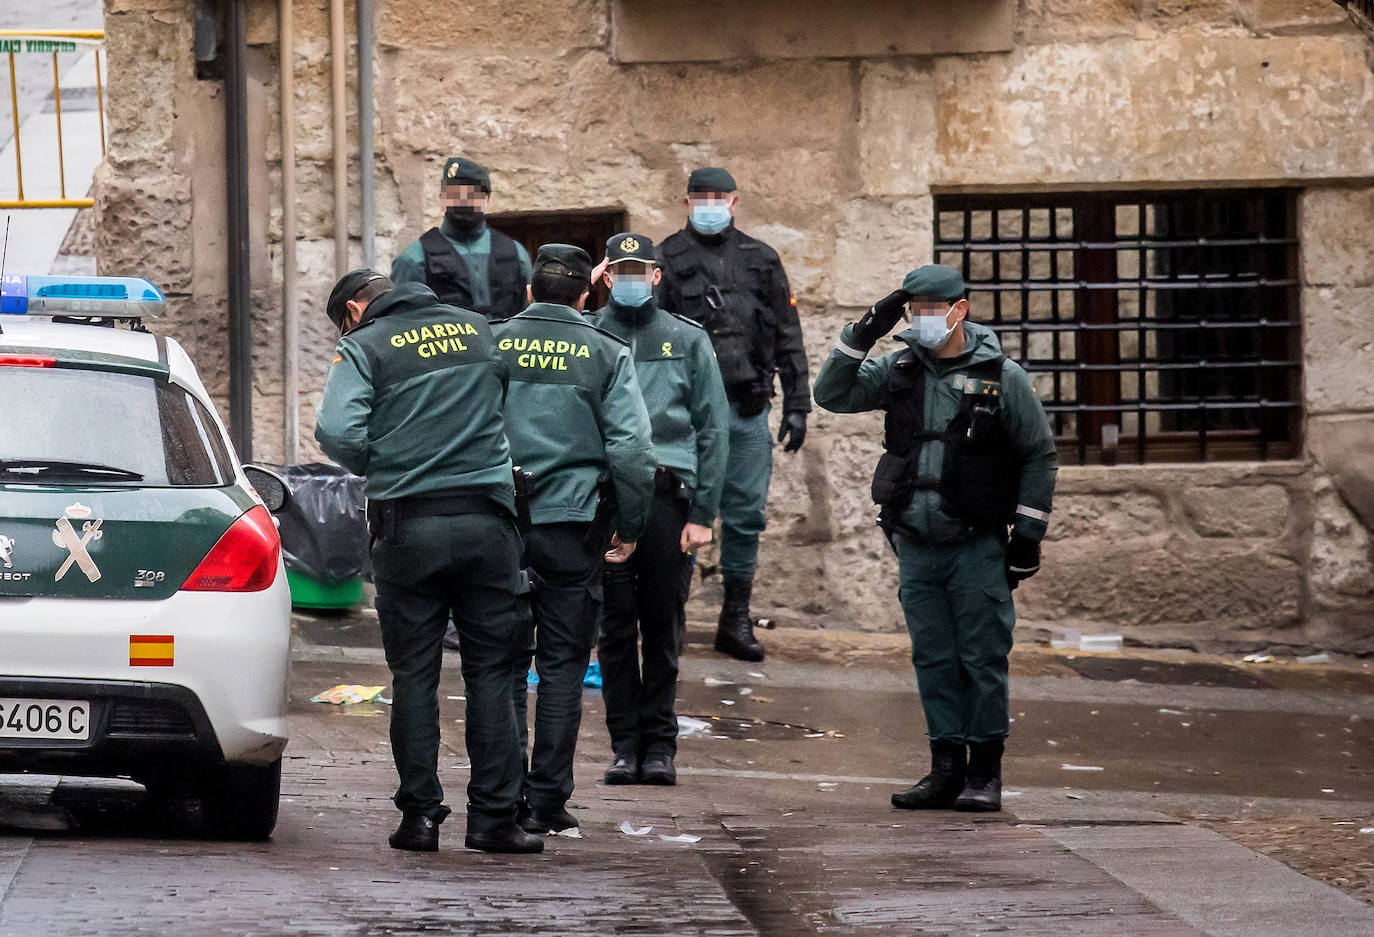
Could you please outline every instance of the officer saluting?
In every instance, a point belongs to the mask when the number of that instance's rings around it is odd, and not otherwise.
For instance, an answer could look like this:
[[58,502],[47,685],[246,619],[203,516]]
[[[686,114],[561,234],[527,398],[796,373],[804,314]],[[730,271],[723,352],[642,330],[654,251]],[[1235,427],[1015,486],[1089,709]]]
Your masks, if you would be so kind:
[[738,231],[732,220],[738,203],[735,180],[722,168],[693,170],[688,181],[689,224],[659,246],[663,272],[661,299],[666,308],[700,322],[711,336],[730,405],[729,462],[721,503],[722,534],[720,564],[725,595],[715,642],[716,650],[742,660],[759,661],[764,658],[764,646],[756,639],[749,604],[756,569],[759,535],[766,526],[767,495],[772,469],[772,444],[767,423],[776,372],[782,378],[783,414],[778,442],[786,441],[784,452],[796,452],[803,444],[810,405],[807,362],[796,308],[778,254],[767,245]]
[[515,822],[522,770],[510,684],[524,616],[511,464],[501,411],[507,376],[486,319],[476,313],[441,304],[424,284],[393,285],[383,274],[357,269],[342,277],[328,299],[327,314],[342,332],[317,414],[316,437],[329,457],[366,478],[377,608],[387,661],[393,676],[391,743],[400,782],[394,801],[404,817],[388,842],[395,848],[430,852],[438,848],[438,827],[449,813],[437,773],[439,733],[437,693],[442,657],[441,643],[450,613],[458,628],[466,693],[466,747],[471,762],[465,846],[491,852],[541,852],[544,840],[526,833]]
[[[930,741],[933,769],[912,788],[892,795],[893,806],[906,809],[1000,810],[1001,758],[1008,729],[1007,673],[1014,617],[1011,589],[1039,570],[1039,544],[1046,531],[1058,462],[1051,429],[1022,367],[1002,355],[994,332],[966,319],[969,308],[962,277],[948,266],[928,265],[908,273],[901,288],[879,302],[858,322],[848,325],[817,377],[814,390],[817,405],[837,413],[886,410],[884,450],[873,479],[873,497],[881,505],[880,522],[898,554],[901,603],[912,641],[913,658]],[[894,327],[909,302],[916,324],[898,336],[906,347],[880,358],[865,359],[870,348]]]
[[440,182],[441,201],[446,208],[441,226],[429,230],[394,259],[390,278],[398,285],[411,282],[426,283],[443,302],[482,313],[489,319],[506,318],[526,307],[526,288],[531,270],[529,254],[523,246],[487,225],[485,218],[492,190],[488,170],[467,158],[453,157],[445,161]]
[[[539,248],[529,289],[533,304],[513,318],[492,324],[498,347],[511,375],[505,410],[506,429],[515,462],[535,477],[526,558],[534,578],[532,597],[538,682],[534,742],[524,789],[528,809],[522,825],[530,833],[543,834],[579,826],[564,806],[574,789],[573,762],[582,711],[582,686],[601,611],[603,556],[615,534],[625,555],[632,552],[644,529],[653,493],[655,460],[649,420],[628,349],[623,342],[593,327],[580,315],[589,291],[592,260],[582,248],[552,243]],[[528,661],[516,675],[517,720],[523,731]],[[599,482],[604,478],[616,509],[613,516],[599,501]],[[606,525],[594,525],[599,510]]]
[[723,386],[708,336],[697,323],[657,308],[652,292],[662,273],[655,265],[653,243],[645,236],[630,233],[613,236],[607,246],[605,279],[611,290],[610,304],[592,316],[597,325],[629,343],[651,421],[658,471],[655,496],[647,530],[634,556],[612,555],[605,577],[606,607],[598,653],[602,668],[606,718],[615,759],[604,777],[608,784],[674,784],[677,725],[674,705],[693,550],[708,542],[724,483],[729,413]]

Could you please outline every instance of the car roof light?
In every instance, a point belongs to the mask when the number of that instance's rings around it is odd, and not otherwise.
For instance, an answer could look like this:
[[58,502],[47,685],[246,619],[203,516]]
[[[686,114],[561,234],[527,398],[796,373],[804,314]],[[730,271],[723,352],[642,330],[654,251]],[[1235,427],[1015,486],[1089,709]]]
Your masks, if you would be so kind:
[[166,307],[166,296],[147,279],[129,277],[47,276],[6,274],[0,282],[0,315],[65,316],[130,319],[158,316]]
[[50,368],[56,366],[56,358],[51,356],[37,355],[0,354],[0,367],[25,367]]

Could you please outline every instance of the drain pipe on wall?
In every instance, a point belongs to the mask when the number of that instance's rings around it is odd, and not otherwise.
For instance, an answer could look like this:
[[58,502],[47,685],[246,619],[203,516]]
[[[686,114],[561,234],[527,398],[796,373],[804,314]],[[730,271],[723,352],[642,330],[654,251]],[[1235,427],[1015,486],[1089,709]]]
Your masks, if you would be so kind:
[[293,26],[293,0],[279,0],[279,64],[281,157],[283,358],[283,461],[287,464],[298,464],[300,447],[299,324],[296,249],[297,225],[296,212]]
[[373,106],[373,0],[356,0],[359,135],[361,215],[360,220],[362,263],[363,267],[376,268],[375,222],[375,200]]
[[227,310],[229,341],[229,400],[231,440],[241,461],[251,461],[253,457],[252,396],[253,374],[250,293],[251,287],[249,239],[246,70],[244,61],[246,49],[245,0],[224,0],[224,101],[226,166]]
[[336,276],[341,276],[349,270],[348,243],[347,141],[346,103],[346,60],[344,0],[331,0],[330,8],[333,132],[333,172],[335,228],[335,254]]

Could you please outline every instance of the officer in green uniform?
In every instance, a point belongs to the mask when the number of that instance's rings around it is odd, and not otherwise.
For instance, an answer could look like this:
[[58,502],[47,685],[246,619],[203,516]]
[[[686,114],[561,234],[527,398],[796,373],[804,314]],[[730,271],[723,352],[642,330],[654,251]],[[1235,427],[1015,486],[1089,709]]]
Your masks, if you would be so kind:
[[750,662],[764,659],[764,646],[756,639],[749,604],[757,563],[759,536],[766,526],[767,494],[772,472],[772,442],[767,424],[776,373],[782,379],[783,413],[778,440],[790,454],[803,445],[810,406],[808,368],[796,306],[777,252],[767,245],[738,231],[733,220],[738,203],[735,180],[722,168],[702,168],[690,173],[686,203],[690,216],[685,228],[664,240],[658,252],[663,271],[660,299],[666,308],[702,323],[712,340],[730,404],[729,465],[721,502],[722,537],[719,560],[725,595],[715,642],[716,650]]
[[592,316],[596,324],[629,343],[649,414],[658,469],[656,491],[647,530],[632,558],[612,555],[604,580],[606,607],[597,655],[602,667],[606,719],[615,759],[605,775],[606,783],[674,784],[677,722],[674,710],[679,659],[685,628],[685,607],[692,568],[691,552],[709,541],[725,481],[729,424],[728,402],[709,338],[698,323],[658,308],[652,291],[661,278],[650,238],[628,232],[612,237],[607,244],[605,280],[611,291],[610,303]]
[[428,284],[442,302],[481,313],[489,319],[506,318],[525,308],[531,267],[529,255],[523,245],[487,226],[485,215],[490,201],[491,185],[488,170],[467,158],[453,157],[444,163],[440,185],[445,212],[441,226],[429,230],[394,259],[390,277],[396,285],[413,282]]
[[[504,415],[514,461],[535,477],[526,558],[535,584],[531,593],[538,683],[533,745],[524,786],[527,809],[522,825],[527,832],[541,834],[577,827],[579,821],[564,807],[574,788],[573,761],[582,712],[582,686],[601,612],[603,557],[614,535],[630,553],[643,532],[653,495],[655,458],[649,418],[626,344],[589,324],[581,314],[590,288],[591,257],[579,247],[550,243],[539,248],[529,289],[533,304],[515,317],[492,323],[498,349],[511,375]],[[516,675],[517,722],[524,728],[528,660]],[[616,512],[598,504],[602,478]],[[605,524],[595,524],[600,509]]]
[[[1049,518],[1059,459],[1046,417],[1022,367],[1005,357],[992,330],[966,319],[969,307],[962,277],[950,267],[930,264],[909,273],[900,289],[877,303],[859,322],[848,325],[817,377],[813,393],[819,406],[838,413],[886,410],[884,449],[873,482],[873,497],[881,506],[880,523],[891,539],[899,561],[899,595],[912,643],[912,653],[932,751],[932,770],[913,787],[892,796],[894,806],[906,809],[951,808],[972,811],[1000,810],[1002,751],[1009,724],[1007,679],[1014,615],[1011,590],[1039,569],[1040,544]],[[889,333],[909,304],[915,325],[898,336],[905,347],[879,358],[865,358],[875,343]]]
[[448,814],[436,768],[440,736],[437,696],[445,628],[450,614],[458,627],[466,692],[466,747],[471,762],[465,843],[469,848],[497,852],[540,852],[544,841],[523,831],[516,821],[522,771],[515,712],[510,691],[525,614],[511,462],[501,410],[508,378],[486,319],[475,313],[440,303],[423,283],[397,286],[373,270],[355,270],[338,281],[327,303],[327,314],[342,332],[317,414],[316,437],[327,455],[366,479],[377,609],[387,661],[392,673],[391,745],[400,781],[394,800],[404,817],[389,842],[395,848],[430,852],[438,848],[438,827]]

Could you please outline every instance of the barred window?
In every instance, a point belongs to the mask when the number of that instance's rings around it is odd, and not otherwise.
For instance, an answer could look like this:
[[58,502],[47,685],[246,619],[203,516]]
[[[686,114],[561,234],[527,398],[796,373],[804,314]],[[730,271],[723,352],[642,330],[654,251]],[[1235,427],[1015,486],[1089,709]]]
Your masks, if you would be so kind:
[[1046,408],[1065,462],[1098,463],[1292,458],[1299,450],[1301,422],[1301,371],[1294,189],[1001,195],[941,195],[936,197],[935,259],[961,271],[969,287],[972,318],[995,329],[1007,354],[1025,366]]

